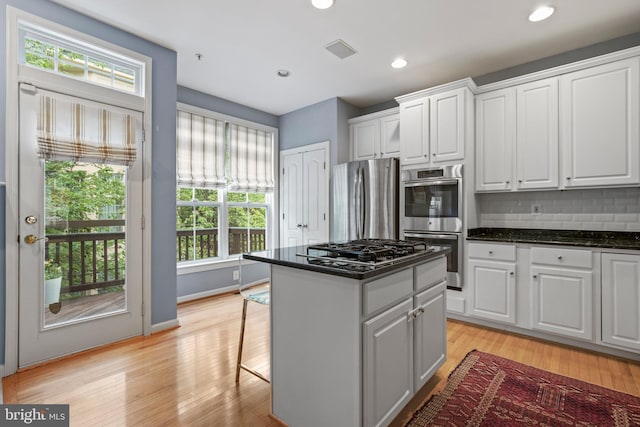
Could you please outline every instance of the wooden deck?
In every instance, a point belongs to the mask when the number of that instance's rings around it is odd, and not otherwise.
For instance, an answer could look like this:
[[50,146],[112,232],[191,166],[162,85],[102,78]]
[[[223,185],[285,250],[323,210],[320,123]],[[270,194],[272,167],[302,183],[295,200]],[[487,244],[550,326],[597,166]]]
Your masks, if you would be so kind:
[[69,300],[63,300],[61,310],[56,314],[52,313],[48,307],[45,307],[45,325],[50,326],[56,324],[108,313],[126,308],[125,291],[116,291],[107,293],[81,297]]

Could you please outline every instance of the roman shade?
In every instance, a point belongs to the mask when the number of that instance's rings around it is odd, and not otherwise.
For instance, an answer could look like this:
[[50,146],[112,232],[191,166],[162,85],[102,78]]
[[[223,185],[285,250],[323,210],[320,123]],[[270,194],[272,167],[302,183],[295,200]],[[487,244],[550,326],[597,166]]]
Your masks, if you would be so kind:
[[273,133],[250,128],[235,124],[230,124],[230,139],[229,143],[230,155],[230,181],[229,189],[235,191],[264,193],[273,191],[274,187],[273,166]]
[[142,126],[141,113],[52,92],[38,90],[38,115],[37,132],[38,156],[43,159],[64,160],[131,166],[136,161],[136,140],[140,137]]
[[183,111],[178,110],[177,115],[176,165],[177,185],[187,187],[212,188],[220,188],[225,187],[227,183],[225,173],[225,122],[211,118]]

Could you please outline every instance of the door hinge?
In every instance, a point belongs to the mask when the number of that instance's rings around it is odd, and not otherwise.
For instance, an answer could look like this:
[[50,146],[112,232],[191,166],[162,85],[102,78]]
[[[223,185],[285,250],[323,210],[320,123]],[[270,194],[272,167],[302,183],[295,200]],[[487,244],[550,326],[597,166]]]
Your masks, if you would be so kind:
[[323,220],[327,221],[326,220],[326,213],[323,213]]
[[285,213],[282,214],[282,218],[284,221],[285,217]]
[[326,170],[326,162],[323,162],[323,169]]
[[144,128],[142,130],[142,142],[143,144],[146,140],[146,132]]
[[145,313],[145,309],[144,311],[145,307],[144,303],[145,302],[141,303],[141,309],[142,317],[144,317]]
[[282,174],[284,177],[285,173],[285,168],[283,168],[282,170]]
[[145,223],[145,218],[143,215],[141,218],[141,229],[145,230],[146,221]]

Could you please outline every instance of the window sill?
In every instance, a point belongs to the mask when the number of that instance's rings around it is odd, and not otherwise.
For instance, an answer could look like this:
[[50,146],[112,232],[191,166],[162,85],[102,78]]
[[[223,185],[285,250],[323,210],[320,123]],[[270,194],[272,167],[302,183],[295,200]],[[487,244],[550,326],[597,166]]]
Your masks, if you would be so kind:
[[[212,261],[196,262],[177,266],[177,274],[178,276],[182,275],[215,270],[239,266],[239,258],[231,258],[229,259]],[[256,261],[246,260],[242,260],[242,265],[247,265],[256,263]]]

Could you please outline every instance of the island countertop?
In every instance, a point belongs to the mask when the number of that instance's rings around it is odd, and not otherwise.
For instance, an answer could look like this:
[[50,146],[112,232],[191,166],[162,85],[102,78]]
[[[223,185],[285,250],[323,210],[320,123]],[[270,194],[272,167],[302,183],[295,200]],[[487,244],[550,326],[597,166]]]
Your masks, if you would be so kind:
[[294,246],[247,253],[243,254],[244,259],[262,262],[333,275],[359,280],[365,280],[419,263],[423,263],[444,255],[450,251],[450,248],[435,246],[429,246],[430,250],[413,255],[397,259],[390,263],[369,268],[362,271],[356,271],[316,264],[308,258],[302,255],[307,253],[307,246]]

